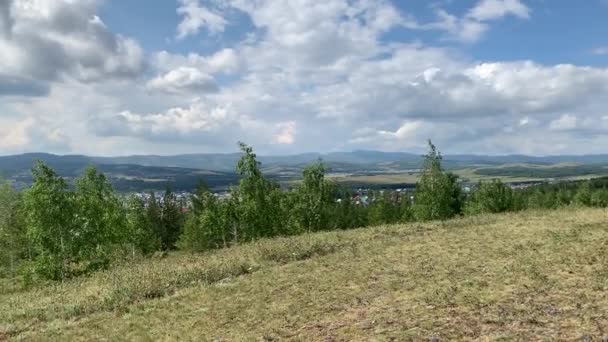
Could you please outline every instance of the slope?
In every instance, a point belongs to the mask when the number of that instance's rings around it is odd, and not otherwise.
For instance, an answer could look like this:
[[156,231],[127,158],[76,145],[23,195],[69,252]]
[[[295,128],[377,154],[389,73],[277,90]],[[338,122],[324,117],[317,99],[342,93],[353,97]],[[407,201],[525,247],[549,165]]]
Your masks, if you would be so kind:
[[144,260],[84,279],[0,295],[0,332],[14,338],[68,340],[76,339],[139,340],[351,340],[492,339],[534,340],[543,338],[567,340],[608,336],[608,252],[608,211],[591,209],[569,210],[482,216],[439,222],[379,227],[342,232],[321,233],[263,241],[200,255],[175,254],[163,259]]

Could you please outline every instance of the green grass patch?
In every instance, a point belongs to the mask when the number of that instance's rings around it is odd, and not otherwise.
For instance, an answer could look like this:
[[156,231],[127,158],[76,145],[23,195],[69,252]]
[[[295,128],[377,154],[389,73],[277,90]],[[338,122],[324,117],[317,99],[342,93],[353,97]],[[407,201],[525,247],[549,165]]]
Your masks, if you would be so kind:
[[232,248],[201,254],[176,253],[163,258],[141,260],[83,278],[0,294],[0,335],[18,339],[89,340],[315,340],[419,340],[436,337],[442,340],[528,340],[551,339],[565,340],[608,337],[608,220],[608,211],[596,209],[568,209],[472,217],[448,221],[377,227],[264,240]]

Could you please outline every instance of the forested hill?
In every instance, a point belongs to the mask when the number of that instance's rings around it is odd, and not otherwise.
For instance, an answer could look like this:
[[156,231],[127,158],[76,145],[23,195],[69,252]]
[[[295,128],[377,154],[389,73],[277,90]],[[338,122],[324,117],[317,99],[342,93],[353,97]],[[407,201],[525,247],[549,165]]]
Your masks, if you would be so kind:
[[[92,164],[126,164],[146,166],[188,168],[233,172],[237,162],[241,155],[239,153],[187,154],[169,156],[149,155],[139,155],[115,157],[100,157],[80,155],[58,155],[42,153],[29,153],[25,154],[6,156],[0,156],[0,171],[7,172],[17,172],[26,169],[30,169],[35,160],[41,160],[52,166],[57,170],[71,171],[82,166]],[[423,157],[417,154],[401,152],[386,152],[361,150],[350,152],[311,153],[277,156],[258,156],[259,161],[265,166],[297,167],[309,164],[321,158],[325,163],[357,168],[364,166],[371,168],[377,168],[387,164],[416,167],[420,166]],[[537,164],[542,165],[562,163],[572,163],[589,164],[608,163],[608,154],[594,155],[568,155],[546,156],[509,155],[497,156],[460,154],[443,156],[446,166],[455,165],[493,165],[519,163]]]
[[[218,190],[225,189],[239,180],[234,170],[241,153],[213,154],[187,154],[170,156],[142,155],[118,157],[100,157],[80,155],[58,155],[42,153],[30,153],[10,156],[0,156],[0,178],[9,178],[24,187],[31,183],[31,169],[36,160],[42,161],[57,171],[58,174],[69,179],[79,176],[87,166],[94,165],[108,176],[119,191],[161,190],[168,187],[178,190],[191,190],[202,179],[211,187]],[[274,180],[291,180],[299,178],[303,169],[321,158],[328,168],[333,173],[364,174],[384,174],[404,172],[422,167],[422,157],[412,153],[365,151],[350,152],[310,153],[281,156],[261,156],[257,158],[262,164],[262,171]],[[497,175],[510,176],[547,174],[552,176],[605,175],[604,165],[608,165],[608,155],[568,156],[553,156],[539,157],[520,155],[494,156],[473,155],[446,155],[443,161],[447,169],[473,168],[478,175]],[[543,166],[559,164],[570,163],[570,169],[565,169],[563,164],[559,168],[548,170],[535,169],[534,165]],[[513,171],[513,164],[526,164],[517,168]],[[580,173],[581,167],[586,167],[586,173]],[[512,168],[502,168],[508,164]]]

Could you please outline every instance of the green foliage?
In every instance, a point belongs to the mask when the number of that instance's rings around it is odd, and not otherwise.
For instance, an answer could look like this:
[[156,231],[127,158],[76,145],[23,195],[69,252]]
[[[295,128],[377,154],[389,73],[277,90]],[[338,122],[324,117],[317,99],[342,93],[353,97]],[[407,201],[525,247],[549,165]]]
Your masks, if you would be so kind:
[[461,210],[462,203],[460,186],[458,185],[456,176],[444,171],[441,164],[442,157],[430,140],[429,142],[429,152],[425,157],[423,170],[421,178],[416,187],[415,201],[413,206],[414,216],[417,220],[423,221],[440,219],[442,220],[447,219],[459,214]]
[[104,175],[98,172],[94,167],[89,167],[81,179],[76,180],[76,190],[74,194],[75,202],[74,208],[75,214],[75,226],[77,230],[74,234],[73,242],[76,248],[74,256],[80,261],[87,261],[87,271],[107,267],[111,260],[111,255],[115,246],[123,244],[128,238],[126,213],[121,201],[116,195],[111,185]]
[[335,210],[332,216],[331,225],[332,229],[350,229],[368,226],[368,221],[367,208],[360,205],[355,205],[351,194],[347,192],[342,191],[342,193],[338,195],[339,201],[335,207]]
[[114,252],[123,248],[130,243],[145,252],[149,252],[154,243],[148,228],[142,226],[147,223],[141,203],[125,208],[105,176],[92,167],[87,169],[84,175],[76,181],[75,190],[71,192],[66,181],[44,164],[38,163],[33,170],[34,184],[24,195],[23,203],[27,241],[32,261],[29,269],[39,276],[48,279],[62,279],[108,267],[112,260]]
[[580,186],[574,198],[574,203],[580,206],[591,206],[592,200],[592,192],[591,183],[588,181],[584,181]]
[[390,191],[352,193],[325,179],[327,170],[321,161],[304,169],[302,180],[292,191],[284,191],[275,183],[265,178],[252,148],[240,142],[242,156],[236,168],[241,177],[239,187],[232,189],[228,199],[219,199],[201,182],[189,206],[168,189],[159,200],[153,193],[144,200],[134,196],[125,201],[118,196],[104,175],[93,168],[87,169],[82,177],[75,182],[73,189],[49,167],[39,162],[33,169],[34,185],[22,195],[5,183],[0,183],[0,275],[14,277],[20,268],[24,279],[30,281],[36,276],[49,279],[63,279],[107,267],[120,252],[149,255],[159,250],[181,249],[191,251],[202,251],[230,246],[266,237],[285,236],[315,231],[352,228],[412,221],[441,220],[461,214],[496,213],[530,208],[555,209],[571,205],[608,207],[607,180],[541,185],[525,190],[513,190],[498,180],[483,183],[465,199],[455,176],[442,169],[442,156],[429,140],[430,150],[425,159],[423,175],[414,193]]
[[604,189],[600,189],[595,191],[594,191],[591,197],[591,201],[590,202],[591,206],[596,207],[604,208],[608,207],[608,190]]
[[25,223],[23,219],[21,196],[18,192],[13,189],[9,183],[0,181],[0,278],[3,276],[15,277],[21,260],[26,259],[28,250],[25,229]]
[[167,236],[166,230],[163,224],[162,219],[162,209],[159,201],[156,197],[154,193],[150,193],[145,202],[146,218],[147,224],[149,224],[150,228],[154,236],[157,237],[161,247],[161,249],[167,249],[166,245],[163,245],[162,241],[163,237]]
[[284,224],[276,220],[282,216],[278,210],[280,207],[276,205],[277,198],[281,196],[274,192],[281,191],[278,185],[270,181],[264,177],[260,169],[260,163],[257,161],[257,157],[252,148],[241,142],[240,141],[239,146],[243,154],[237,165],[237,171],[242,177],[238,189],[233,191],[232,195],[235,201],[237,201],[236,212],[237,221],[234,226],[233,237],[235,241],[248,241],[264,237],[275,236],[282,230],[281,225]]
[[516,210],[514,194],[511,188],[497,179],[490,182],[480,182],[477,191],[473,193],[470,200],[467,203],[465,207],[465,212],[468,214],[493,213],[497,213]]
[[161,229],[162,235],[160,235],[161,245],[164,250],[169,250],[174,249],[181,233],[184,222],[184,216],[182,211],[184,207],[182,203],[177,199],[175,195],[171,190],[167,189],[164,194],[161,206],[161,214],[160,223],[163,228]]
[[294,193],[293,205],[291,215],[296,231],[317,231],[330,228],[329,224],[334,211],[336,195],[335,185],[325,179],[325,174],[327,170],[321,161],[306,168],[303,172],[303,180]]
[[202,193],[197,194],[198,205],[188,218],[184,227],[184,231],[179,240],[178,245],[180,249],[194,251],[202,251],[210,249],[223,247],[227,245],[228,233],[226,228],[229,226],[229,203],[225,203],[219,202],[211,192],[206,191]]
[[132,196],[128,201],[127,226],[128,240],[131,246],[143,254],[148,255],[160,249],[161,245],[160,238],[155,233],[153,229],[153,225],[146,209],[145,202],[138,197]]
[[35,165],[33,171],[34,183],[24,196],[24,207],[26,215],[26,229],[28,241],[30,242],[35,259],[33,265],[34,272],[46,278],[53,279],[64,279],[70,275],[72,263],[77,262],[76,256],[78,252],[78,231],[75,219],[74,193],[68,191],[68,186],[64,179],[60,177],[49,167],[40,162]]
[[[368,223],[371,225],[376,225],[397,223],[402,221],[404,214],[402,210],[409,208],[406,205],[405,209],[401,204],[401,198],[399,194],[386,191],[379,191],[373,195],[373,201],[370,205],[368,211]],[[404,215],[408,217],[408,214]]]

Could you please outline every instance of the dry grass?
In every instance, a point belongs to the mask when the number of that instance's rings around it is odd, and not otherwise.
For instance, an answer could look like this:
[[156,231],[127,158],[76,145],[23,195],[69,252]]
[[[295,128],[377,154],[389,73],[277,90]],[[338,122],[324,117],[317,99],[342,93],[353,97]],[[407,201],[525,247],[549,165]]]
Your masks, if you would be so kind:
[[173,255],[165,259],[143,261],[84,279],[0,296],[0,336],[31,340],[223,340],[312,340],[335,341],[366,340],[418,340],[436,337],[442,340],[507,340],[580,339],[587,335],[600,340],[608,335],[608,213],[604,210],[570,210],[535,212],[467,218],[444,222],[370,228],[351,231],[304,235],[299,237],[269,240],[202,255]]

